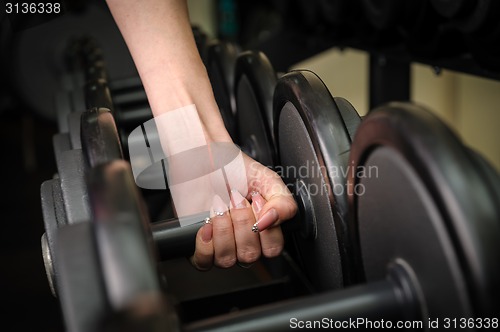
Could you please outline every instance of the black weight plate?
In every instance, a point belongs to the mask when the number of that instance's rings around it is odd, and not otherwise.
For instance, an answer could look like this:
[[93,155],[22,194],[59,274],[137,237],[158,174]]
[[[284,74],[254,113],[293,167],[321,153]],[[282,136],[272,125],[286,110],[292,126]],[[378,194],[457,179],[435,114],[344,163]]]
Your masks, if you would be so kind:
[[84,332],[91,331],[98,331],[101,324],[108,311],[103,281],[101,275],[100,267],[93,236],[93,223],[81,223],[73,225],[68,225],[58,229],[56,241],[56,254],[55,267],[58,272],[57,289],[65,324],[68,331]]
[[226,128],[233,139],[236,137],[235,122],[234,116],[236,111],[233,92],[234,80],[234,68],[238,52],[237,48],[232,44],[228,42],[223,42],[215,41],[207,48],[207,70],[212,86],[214,95]]
[[[346,242],[347,212],[348,208],[345,187],[349,153],[351,140],[340,111],[325,85],[314,73],[306,71],[295,71],[285,75],[278,81],[274,96],[275,130],[280,161],[286,183],[299,183],[310,191],[311,219],[316,221],[316,230],[309,239],[295,236],[298,251],[302,257],[302,264],[315,287],[320,290],[340,287],[354,279],[350,274],[350,244]],[[306,169],[306,174],[298,173]]]
[[82,150],[79,149],[75,150],[62,151],[59,155],[56,155],[56,160],[64,206],[68,224],[72,224],[82,222],[88,222],[90,219],[90,211],[88,201],[87,187],[85,183],[85,175],[87,167],[84,158]]
[[359,115],[351,103],[344,98],[340,97],[334,97],[335,104],[336,104],[339,110],[345,125],[348,133],[351,140],[352,141],[359,125],[361,121],[361,119]]
[[[481,176],[483,176],[484,183],[489,187],[491,191],[490,193],[492,200],[500,203],[500,176],[494,167],[478,152],[474,150],[469,149],[470,154],[476,164],[475,168]],[[500,204],[497,204],[497,215],[500,216]]]
[[83,152],[88,164],[92,167],[117,159],[123,159],[123,155],[117,128],[113,117],[109,109],[103,108],[94,108],[82,113],[81,118],[81,140]]
[[235,77],[235,95],[237,114],[236,113],[237,123],[238,141],[243,151],[256,160],[267,166],[273,166],[275,162],[275,147],[273,127],[273,95],[276,84],[276,75],[268,58],[261,52],[247,51],[240,54],[236,62]]
[[137,188],[135,184],[129,164],[122,160],[116,160],[107,164],[99,165],[89,171],[88,180],[89,194],[93,216],[93,220],[98,256],[101,262],[104,282],[108,300],[113,310],[121,311],[125,309],[141,297],[160,297],[160,284],[155,266],[155,261],[152,248],[152,236],[146,211]]
[[385,278],[388,265],[397,260],[406,262],[412,270],[422,297],[424,314],[432,318],[441,317],[487,317],[498,312],[500,293],[498,281],[500,277],[500,225],[496,198],[492,196],[468,151],[450,130],[431,113],[415,105],[402,103],[392,103],[372,111],[359,127],[351,151],[351,164],[355,171],[349,177],[349,198],[350,212],[353,219],[353,235],[357,228],[365,278],[369,281]]

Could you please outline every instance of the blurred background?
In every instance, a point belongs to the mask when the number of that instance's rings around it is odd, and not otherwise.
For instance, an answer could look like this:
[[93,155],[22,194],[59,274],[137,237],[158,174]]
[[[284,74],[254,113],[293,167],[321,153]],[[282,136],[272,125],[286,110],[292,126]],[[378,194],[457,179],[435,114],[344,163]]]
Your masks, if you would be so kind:
[[[494,41],[498,41],[498,32],[484,41],[482,37],[493,31],[500,32],[500,22],[487,22],[475,30],[463,24],[464,8],[459,16],[437,19],[428,1],[412,1],[419,4],[411,13],[402,11],[392,15],[397,18],[371,22],[367,5],[371,1],[268,0],[241,1],[233,0],[188,0],[191,21],[209,36],[235,42],[243,49],[258,49],[266,53],[277,71],[285,72],[291,69],[311,69],[322,78],[333,95],[347,98],[362,116],[382,102],[394,99],[407,99],[426,106],[452,127],[467,144],[482,154],[500,170],[500,76],[500,62]],[[7,309],[1,311],[3,324],[17,331],[62,331],[63,327],[57,301],[52,297],[46,280],[40,249],[40,239],[43,229],[40,201],[40,184],[53,176],[56,169],[52,148],[52,135],[57,132],[54,107],[54,92],[61,88],[58,78],[66,66],[65,47],[72,38],[88,35],[97,35],[109,62],[109,74],[114,78],[129,77],[135,73],[132,61],[117,29],[103,1],[63,1],[63,14],[39,16],[6,15],[2,7],[0,19],[0,132],[2,192],[0,196],[2,214],[1,249],[1,285]],[[459,1],[468,4],[469,11],[476,1]],[[372,1],[382,6],[385,1]],[[409,22],[412,16],[419,22]]]

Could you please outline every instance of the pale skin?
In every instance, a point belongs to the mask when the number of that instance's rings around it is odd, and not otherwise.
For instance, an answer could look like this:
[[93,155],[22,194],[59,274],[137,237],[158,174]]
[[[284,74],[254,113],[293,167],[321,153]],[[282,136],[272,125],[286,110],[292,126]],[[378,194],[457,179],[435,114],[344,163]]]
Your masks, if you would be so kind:
[[[207,73],[197,50],[190,24],[186,0],[107,0],[108,5],[130,51],[142,81],[154,116],[192,104],[196,105],[197,110],[207,142],[233,142],[225,128],[215,100]],[[297,210],[296,203],[285,185],[277,174],[245,155],[245,172],[247,177],[249,191],[245,198],[236,192],[231,193],[232,208],[220,216],[213,217],[211,224],[206,224],[197,232],[195,253],[191,258],[192,265],[201,270],[210,269],[213,265],[224,268],[230,267],[238,262],[246,264],[255,262],[262,256],[275,257],[281,253],[284,243],[283,235],[279,226],[284,221],[293,217]],[[259,226],[259,233],[252,232],[252,226],[257,222]]]

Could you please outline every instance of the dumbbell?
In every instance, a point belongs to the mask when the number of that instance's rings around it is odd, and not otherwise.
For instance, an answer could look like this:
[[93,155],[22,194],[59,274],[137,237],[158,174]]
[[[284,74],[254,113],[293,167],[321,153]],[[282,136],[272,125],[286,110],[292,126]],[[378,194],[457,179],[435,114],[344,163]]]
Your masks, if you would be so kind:
[[[362,271],[367,282],[350,288],[248,310],[189,324],[182,329],[192,331],[204,330],[276,330],[290,325],[290,317],[298,317],[302,320],[312,320],[330,317],[337,321],[360,318],[383,320],[418,320],[427,325],[427,319],[454,317],[493,317],[498,311],[499,290],[496,281],[499,275],[499,209],[495,202],[499,195],[476,168],[478,161],[441,122],[421,108],[407,104],[392,104],[375,110],[366,118],[357,131],[349,162],[356,171],[349,171],[348,189],[350,219],[348,226],[349,237],[353,242],[353,264]],[[136,221],[134,227],[129,213],[131,205],[139,214],[141,209],[127,199],[116,204],[113,215],[109,213],[110,201],[118,201],[121,193],[131,193],[122,186],[106,186],[107,182],[121,178],[133,188],[130,171],[124,162],[117,162],[93,170],[89,185],[92,199],[98,220],[95,225],[98,251],[109,252],[114,255],[101,254],[100,261],[111,259],[120,267],[134,265],[134,260],[123,254],[124,239],[135,242],[130,247],[140,247],[138,252],[148,252],[143,230],[149,224]],[[138,277],[113,289],[113,296],[120,298],[132,298],[122,294],[137,293]],[[281,110],[278,127],[286,126],[284,119],[300,124],[302,121]],[[102,268],[107,287],[112,287],[111,276],[115,275],[113,266]],[[360,172],[360,166],[377,168],[376,178]],[[305,132],[296,131],[296,137],[302,136]],[[473,195],[463,189],[475,190]],[[280,144],[280,157],[284,154]]]
[[206,67],[210,81],[212,85],[213,93],[226,128],[233,140],[238,136],[235,129],[235,118],[236,110],[233,92],[234,82],[234,71],[236,59],[239,51],[236,45],[229,42],[219,41],[215,40],[207,45],[206,63]]
[[238,137],[238,143],[243,151],[254,159],[267,166],[271,166],[275,165],[276,157],[276,152],[273,127],[273,96],[277,78],[273,68],[267,57],[262,52],[250,51],[245,51],[239,55],[236,61],[234,93],[237,112],[236,117]]
[[[428,328],[429,319],[456,317],[497,320],[500,307],[500,290],[497,281],[500,275],[500,222],[500,208],[498,204],[500,181],[495,170],[476,154],[472,154],[442,122],[433,115],[420,107],[406,103],[393,103],[372,111],[358,128],[352,147],[348,165],[354,167],[348,172],[349,224],[348,231],[355,247],[359,249],[355,262],[363,273],[366,283],[350,288],[237,313],[190,324],[184,329],[189,331],[234,330],[278,330],[290,326],[290,317],[296,317],[303,321],[319,320],[327,316],[341,322],[350,318],[420,320],[423,328]],[[365,171],[377,166],[378,173],[372,177]],[[281,157],[287,152],[280,150]],[[278,122],[279,129],[285,125]]]
[[[334,165],[339,169],[345,168],[351,139],[361,119],[350,103],[339,97],[333,98],[322,81],[314,73],[296,71],[283,76],[274,94],[274,107],[275,111],[273,115],[261,113],[261,117],[254,116],[254,120],[242,121],[247,124],[249,132],[260,133],[268,121],[277,121],[279,112],[285,107],[297,109],[301,116],[310,118],[305,126],[311,128],[308,138],[303,141],[297,140],[293,131],[286,132],[291,136],[282,139],[284,149],[289,152],[277,169],[278,173],[289,168],[313,167],[315,176],[305,179],[289,176],[290,185],[295,186],[295,194],[302,211],[298,218],[303,228],[300,236],[296,236],[296,243],[306,270],[314,285],[318,289],[339,288],[342,284],[342,278],[347,276],[342,276],[341,257],[345,252],[343,240],[336,237],[345,226],[347,209],[345,191],[338,192],[332,191],[318,198],[318,202],[311,200],[306,188],[322,182],[339,191],[345,184],[345,176],[320,172],[321,167],[325,167],[325,161],[329,166]],[[259,61],[265,61],[262,54],[248,53],[240,58],[245,69],[241,68],[239,91],[236,95],[244,101],[243,95],[252,96],[248,91],[258,86],[256,77],[264,77],[271,85],[272,77],[266,76],[272,73],[267,62],[259,65]],[[263,92],[254,94],[262,103],[270,86],[260,85]],[[308,160],[317,160],[316,154],[323,164],[303,164]],[[328,137],[326,133],[317,134],[322,130],[330,130],[335,136]],[[307,140],[313,140],[317,146],[313,152]],[[264,113],[269,105],[258,104]],[[322,124],[317,124],[312,118],[322,118]],[[248,68],[260,68],[253,75]],[[252,84],[245,86],[245,80],[252,80]],[[248,114],[245,107],[239,115]],[[143,141],[151,141],[151,137],[145,137]],[[347,262],[350,258],[344,257],[343,261]],[[337,240],[328,242],[329,237]],[[323,125],[327,128],[316,128]],[[264,134],[271,134],[267,130]],[[250,106],[248,113],[252,111]]]
[[[297,238],[297,242],[301,245],[299,251],[304,251],[303,257],[310,251],[324,252],[329,257],[329,252],[333,253],[331,257],[322,261],[318,258],[313,264],[308,264],[309,274],[314,280],[313,285],[319,289],[340,287],[342,283],[341,270],[339,260],[340,251],[338,242],[330,243],[324,241],[322,237],[334,236],[335,230],[327,225],[319,227],[319,234],[316,229],[317,219],[316,215],[333,220],[339,215],[343,216],[346,211],[335,212],[336,209],[341,209],[341,202],[331,207],[329,202],[345,201],[340,192],[339,195],[326,198],[327,206],[322,202],[317,205],[312,206],[309,197],[304,196],[303,190],[297,190],[297,196],[304,206],[302,214],[307,215],[306,227],[301,231],[302,235]],[[324,85],[318,77],[311,73],[305,73],[310,82],[297,72],[293,75],[288,75],[289,79],[282,86],[280,90],[281,102],[295,105],[299,110],[312,109],[316,112],[324,111],[326,115],[324,119],[330,121],[348,147],[350,140],[348,136],[353,134],[356,126],[359,121],[359,116],[349,103],[340,98],[333,99]],[[107,120],[111,123],[112,119],[104,110],[95,110],[98,121],[91,116],[87,126],[100,127],[90,131],[86,130],[82,131],[82,146],[85,157],[89,162],[90,168],[102,163],[116,158],[107,158],[107,154],[98,151],[113,151],[117,157],[120,144],[116,132],[116,127],[110,123],[106,125]],[[167,241],[165,239],[170,238],[169,232],[176,223],[160,224],[153,225],[154,230],[161,234],[158,241],[161,252],[168,252]],[[187,228],[191,233],[185,233],[184,250],[185,256],[194,248],[194,235],[198,228]],[[341,178],[332,178],[332,186],[338,187],[343,185]],[[316,275],[316,269],[323,269],[324,278],[319,280]],[[308,181],[318,182],[318,178],[304,180],[300,182],[301,186],[309,185]],[[55,229],[55,227],[46,227],[47,231]],[[342,152],[347,146],[342,146]],[[169,231],[164,231],[165,226]],[[165,259],[170,257],[164,255]],[[54,235],[49,235],[50,239]],[[82,128],[86,125],[82,124]]]
[[[418,287],[429,317],[495,317],[499,311],[499,289],[497,280],[500,276],[499,258],[500,220],[499,194],[500,182],[497,172],[475,153],[471,153],[447,127],[432,114],[414,105],[399,103],[392,103],[371,112],[359,127],[352,147],[349,165],[353,167],[348,179],[349,212],[352,240],[359,243],[361,265],[367,281],[379,280],[385,277],[387,264],[391,262],[406,265],[411,270],[413,280]],[[367,177],[363,171],[377,169],[377,176]],[[355,185],[365,189],[356,194]]]

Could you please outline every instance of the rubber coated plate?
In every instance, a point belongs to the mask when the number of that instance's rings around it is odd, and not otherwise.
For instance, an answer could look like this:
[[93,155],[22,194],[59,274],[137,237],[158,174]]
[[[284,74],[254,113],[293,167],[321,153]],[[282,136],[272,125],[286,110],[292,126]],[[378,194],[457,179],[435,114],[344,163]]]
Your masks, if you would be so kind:
[[473,316],[486,317],[498,313],[500,293],[498,283],[500,276],[500,228],[497,204],[469,152],[445,125],[429,112],[412,104],[393,103],[372,111],[359,127],[351,152],[352,165],[357,170],[348,180],[353,192],[349,193],[351,211],[357,223],[364,270],[368,281],[385,278],[388,264],[396,260],[404,260],[413,271],[425,302],[422,310],[432,318],[441,317],[466,317]]
[[90,331],[97,331],[107,310],[106,299],[100,272],[99,262],[94,244],[93,233],[93,223],[80,223],[79,224],[64,226],[57,231],[55,268],[58,273],[58,281],[57,286],[63,314],[67,330],[79,332]]
[[81,118],[81,142],[84,155],[88,163],[92,167],[117,159],[123,159],[123,155],[117,128],[113,117],[109,109],[101,108],[94,108],[82,113]]
[[71,150],[63,151],[58,155],[56,155],[56,160],[64,205],[68,225],[81,222],[88,222],[90,219],[90,211],[88,199],[87,187],[85,183],[85,176],[87,169],[82,150]]
[[152,252],[152,237],[146,212],[133,179],[132,172],[128,163],[122,160],[116,160],[110,163],[98,166],[90,170],[88,179],[89,193],[95,226],[95,234],[99,259],[102,265],[103,277],[109,303],[114,310],[124,310],[142,296],[161,298],[159,281]]
[[[300,183],[307,189],[310,196],[309,214],[302,212],[300,223],[307,224],[311,221],[316,223],[316,230],[307,239],[299,235],[295,236],[298,251],[301,257],[301,262],[313,285],[319,290],[338,288],[350,279],[350,267],[349,244],[344,241],[344,234],[347,223],[347,201],[345,189],[348,155],[350,148],[350,137],[338,108],[329,92],[321,80],[313,73],[305,71],[297,71],[284,75],[278,82],[274,97],[274,105],[279,155],[284,176],[286,181],[293,184]],[[298,197],[299,209],[304,210],[300,206],[301,198]],[[298,195],[296,186],[294,194]]]
[[275,159],[275,151],[273,133],[273,116],[272,111],[273,99],[273,95],[276,83],[276,75],[269,61],[263,53],[249,51],[241,54],[238,58],[236,64],[236,85],[235,94],[237,113],[237,122],[238,140],[243,151],[256,160],[267,166],[273,166]]

